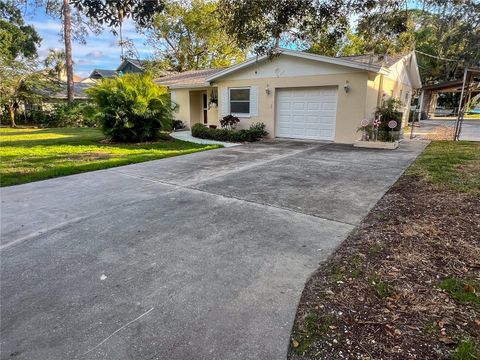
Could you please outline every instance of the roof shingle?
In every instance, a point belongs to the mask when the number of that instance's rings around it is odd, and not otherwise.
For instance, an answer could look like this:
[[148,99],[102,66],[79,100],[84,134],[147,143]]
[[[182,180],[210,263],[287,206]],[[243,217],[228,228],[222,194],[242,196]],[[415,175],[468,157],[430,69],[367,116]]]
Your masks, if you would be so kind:
[[207,78],[224,69],[218,68],[216,69],[210,69],[194,70],[177,73],[164,76],[159,78],[154,81],[157,83],[166,86],[174,86],[178,87],[185,86],[201,86],[205,84]]
[[365,64],[369,64],[373,65],[380,66],[390,67],[406,55],[400,55],[402,54],[391,56],[387,55],[369,54],[361,55],[346,56],[338,57],[341,59],[353,61]]

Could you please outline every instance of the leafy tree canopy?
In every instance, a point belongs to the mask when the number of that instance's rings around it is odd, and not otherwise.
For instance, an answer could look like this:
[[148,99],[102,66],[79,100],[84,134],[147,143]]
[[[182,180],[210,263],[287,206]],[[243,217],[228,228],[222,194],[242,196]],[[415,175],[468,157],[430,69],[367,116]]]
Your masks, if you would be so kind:
[[25,24],[24,20],[20,11],[11,0],[6,2],[0,2],[0,52],[4,57],[8,57],[13,59],[19,56],[29,58],[33,58],[37,56],[37,47],[39,46],[42,39],[35,30],[33,26]]
[[145,27],[149,26],[153,16],[157,13],[162,11],[165,5],[163,0],[73,0],[72,4],[80,11],[96,21],[100,24],[104,24],[111,28],[113,33],[116,34],[116,28],[120,26],[126,18],[132,18],[138,26]]
[[215,67],[223,67],[245,60],[245,51],[241,51],[238,47],[234,37],[228,35],[224,29],[218,8],[218,1],[194,0],[189,3],[174,1],[166,4],[164,12],[156,15],[153,20],[151,28],[144,32],[149,40],[149,44],[156,49],[158,60],[163,64],[164,68],[171,68],[179,71]]

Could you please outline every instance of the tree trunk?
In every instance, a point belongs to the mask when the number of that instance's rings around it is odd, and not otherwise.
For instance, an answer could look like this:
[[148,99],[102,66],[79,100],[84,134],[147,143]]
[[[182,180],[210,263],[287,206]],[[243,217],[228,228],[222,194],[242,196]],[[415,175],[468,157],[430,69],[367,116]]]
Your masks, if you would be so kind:
[[65,47],[66,62],[67,82],[67,96],[68,102],[74,102],[74,91],[73,68],[72,52],[71,35],[71,17],[70,0],[63,0],[64,33]]
[[123,29],[124,12],[122,8],[121,7],[118,9],[119,25],[119,34],[120,38],[121,54],[121,61],[125,60],[124,51]]
[[16,127],[15,118],[15,112],[13,104],[9,104],[8,107],[8,112],[11,124],[11,127],[14,128]]

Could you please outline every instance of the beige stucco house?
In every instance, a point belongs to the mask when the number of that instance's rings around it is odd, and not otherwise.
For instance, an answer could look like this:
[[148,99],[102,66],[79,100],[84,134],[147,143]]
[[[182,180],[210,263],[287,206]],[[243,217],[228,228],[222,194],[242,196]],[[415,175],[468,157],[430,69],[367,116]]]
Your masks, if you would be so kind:
[[175,118],[184,122],[190,127],[197,123],[208,125],[219,125],[219,120],[226,115],[232,114],[240,118],[239,128],[248,128],[252,123],[261,122],[266,124],[270,137],[324,140],[346,143],[353,143],[359,136],[357,130],[362,119],[372,119],[377,108],[385,98],[392,97],[400,99],[404,105],[404,123],[406,121],[413,90],[422,87],[415,54],[393,57],[381,57],[377,55],[366,55],[346,57],[329,57],[285,49],[281,49],[275,57],[261,56],[227,68],[190,71],[163,77],[155,81],[168,87],[173,101],[178,105]]

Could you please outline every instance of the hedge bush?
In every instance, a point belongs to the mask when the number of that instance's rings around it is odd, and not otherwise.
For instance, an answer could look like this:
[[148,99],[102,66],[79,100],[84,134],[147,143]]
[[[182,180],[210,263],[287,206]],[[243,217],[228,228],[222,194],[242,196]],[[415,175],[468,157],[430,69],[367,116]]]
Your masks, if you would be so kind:
[[[17,125],[33,125],[46,128],[59,127],[93,127],[96,125],[96,121],[87,115],[84,110],[88,105],[84,103],[76,102],[70,104],[66,103],[62,104],[55,104],[51,110],[27,110],[22,113],[17,114],[16,119]],[[9,120],[5,113],[5,118],[1,120],[2,124],[9,122]]]
[[192,128],[192,135],[199,138],[206,139],[229,142],[252,142],[257,141],[263,138],[269,134],[265,129],[266,125],[262,123],[257,123],[252,125],[251,125],[249,129],[234,130],[228,129],[215,129],[209,128],[201,124],[195,124]]
[[172,127],[172,110],[170,97],[166,89],[153,82],[150,76],[146,74],[127,74],[120,77],[109,79],[105,79],[96,85],[85,90],[90,99],[95,105],[95,115],[104,133],[115,141],[124,142],[141,142],[158,139],[160,135],[160,130],[170,131]]

